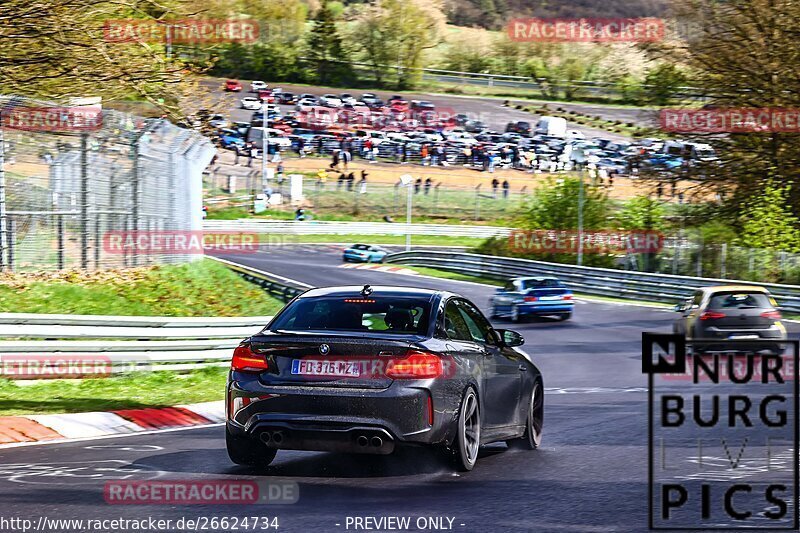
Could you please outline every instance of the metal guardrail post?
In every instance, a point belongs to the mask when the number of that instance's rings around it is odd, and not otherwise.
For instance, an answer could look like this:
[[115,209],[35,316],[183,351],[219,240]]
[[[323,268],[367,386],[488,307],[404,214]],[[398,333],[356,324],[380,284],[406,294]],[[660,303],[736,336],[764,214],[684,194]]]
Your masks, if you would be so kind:
[[82,133],[80,139],[80,224],[80,268],[84,270],[88,269],[89,224],[88,201],[88,133]]

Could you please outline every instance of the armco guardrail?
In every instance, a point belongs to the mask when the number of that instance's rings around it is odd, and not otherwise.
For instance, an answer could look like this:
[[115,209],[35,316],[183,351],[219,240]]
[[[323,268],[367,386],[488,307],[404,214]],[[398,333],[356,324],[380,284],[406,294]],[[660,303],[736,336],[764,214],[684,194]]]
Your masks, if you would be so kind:
[[[242,339],[259,331],[271,320],[271,316],[202,318],[43,314],[0,313],[0,361],[0,377],[21,378],[51,377],[64,375],[56,368],[88,361],[101,365],[113,372],[152,371],[161,370],[180,371],[213,366],[228,366],[233,350]],[[269,293],[287,301],[311,286],[279,276],[217,258],[212,258],[224,264],[248,280],[257,284]],[[23,373],[17,372],[21,366],[29,370]]]
[[237,220],[204,220],[204,231],[238,231],[262,234],[291,235],[325,234],[346,235],[350,234],[365,235],[422,235],[459,236],[485,238],[496,236],[507,237],[512,229],[504,227],[422,224],[354,222],[320,221],[273,221],[249,219]]
[[387,255],[387,262],[426,267],[496,279],[507,279],[518,276],[537,275],[556,275],[579,293],[672,303],[690,297],[694,289],[703,286],[723,284],[739,284],[765,286],[775,297],[781,307],[789,312],[800,312],[800,286],[759,283],[735,280],[689,277],[562,264],[522,259],[452,252],[427,251],[423,253],[411,251]]
[[240,275],[245,279],[260,286],[270,294],[277,297],[286,303],[299,294],[313,287],[312,286],[301,282],[249,267],[219,258],[211,257],[213,259],[224,264],[229,268]]

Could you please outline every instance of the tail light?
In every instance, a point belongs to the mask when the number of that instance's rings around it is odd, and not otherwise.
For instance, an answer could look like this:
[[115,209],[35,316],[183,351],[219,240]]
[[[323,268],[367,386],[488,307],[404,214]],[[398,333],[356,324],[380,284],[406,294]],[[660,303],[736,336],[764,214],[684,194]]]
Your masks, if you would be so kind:
[[776,310],[772,310],[774,311],[769,311],[761,313],[760,315],[761,317],[773,320],[781,320],[782,316],[780,312]]
[[567,295],[563,295],[562,298],[564,300],[571,300],[573,299],[573,295],[569,294],[565,294]]
[[243,343],[235,348],[231,365],[231,370],[246,372],[260,372],[268,369],[269,366],[264,356],[254,353],[248,343]]
[[522,299],[526,302],[534,302],[538,300],[539,299],[535,296],[526,296]]
[[712,311],[706,311],[699,316],[700,320],[720,319],[726,317],[725,313],[716,312]]
[[388,362],[385,373],[387,377],[395,379],[424,379],[440,377],[443,373],[443,367],[441,358],[437,355],[425,352],[413,352],[410,356],[400,359],[393,359]]

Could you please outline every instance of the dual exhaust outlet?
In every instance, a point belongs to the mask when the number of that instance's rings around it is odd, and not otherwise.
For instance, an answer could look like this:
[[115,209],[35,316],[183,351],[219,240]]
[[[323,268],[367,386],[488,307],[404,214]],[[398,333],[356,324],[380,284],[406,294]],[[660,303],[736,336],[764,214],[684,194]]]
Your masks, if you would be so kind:
[[[259,438],[264,444],[268,445],[281,446],[284,442],[284,435],[282,431],[264,431],[260,433]],[[382,438],[378,436],[372,436],[371,438],[362,434],[357,437],[356,442],[360,448],[365,448],[369,446],[376,448],[380,448],[385,444]]]
[[383,441],[379,436],[374,436],[370,439],[365,435],[361,435],[357,437],[357,444],[361,447],[366,447],[370,445],[374,447],[379,448],[383,445]]
[[279,431],[271,432],[265,431],[260,434],[260,440],[265,444],[269,444],[271,443],[278,446],[282,444],[284,440],[283,432]]

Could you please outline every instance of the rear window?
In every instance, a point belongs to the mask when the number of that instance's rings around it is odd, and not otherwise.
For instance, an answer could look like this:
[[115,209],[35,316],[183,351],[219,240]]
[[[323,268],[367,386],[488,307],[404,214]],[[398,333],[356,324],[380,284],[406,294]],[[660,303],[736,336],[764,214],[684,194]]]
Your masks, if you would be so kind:
[[767,294],[759,292],[733,292],[731,293],[717,293],[712,296],[708,307],[711,309],[734,309],[757,308],[772,308],[772,305]]
[[535,289],[548,288],[564,288],[565,286],[561,281],[554,279],[546,279],[544,280],[526,280],[522,282],[522,286],[523,290]]
[[378,331],[390,334],[416,334],[423,335],[427,333],[431,310],[430,299],[417,297],[377,297],[373,295],[365,297],[360,296],[307,298],[300,298],[288,306],[277,318],[271,326],[271,330],[294,331],[338,331],[357,332]]
[[367,245],[361,244],[357,244],[352,246],[352,249],[361,250],[369,250],[369,246]]

